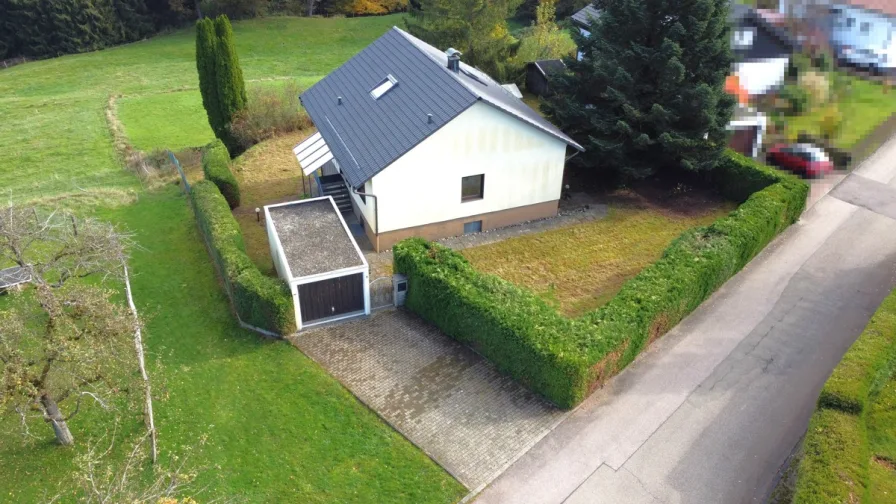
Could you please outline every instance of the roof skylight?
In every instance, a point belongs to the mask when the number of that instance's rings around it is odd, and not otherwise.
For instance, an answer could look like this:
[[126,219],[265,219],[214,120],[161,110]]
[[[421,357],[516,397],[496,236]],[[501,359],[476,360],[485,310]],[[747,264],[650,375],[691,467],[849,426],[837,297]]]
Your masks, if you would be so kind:
[[371,97],[377,100],[380,98],[393,88],[397,83],[397,79],[389,73],[385,79],[370,92]]

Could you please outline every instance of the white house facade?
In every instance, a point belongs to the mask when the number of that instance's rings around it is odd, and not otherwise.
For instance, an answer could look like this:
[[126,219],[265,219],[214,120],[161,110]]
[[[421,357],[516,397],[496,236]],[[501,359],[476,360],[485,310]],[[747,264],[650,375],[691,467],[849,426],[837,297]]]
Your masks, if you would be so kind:
[[395,27],[301,96],[302,102],[320,132],[293,149],[306,175],[322,167],[321,192],[332,196],[347,220],[357,219],[375,249],[387,250],[399,241],[412,236],[435,239],[488,230],[557,215],[566,160],[583,148],[489,76],[461,62],[457,51],[442,52]]
[[[377,195],[375,199],[351,195],[364,220],[368,237],[380,248],[386,249],[402,239],[413,236],[420,236],[431,239],[491,229],[525,221],[553,216],[557,213],[566,158],[566,143],[488,104],[478,102],[367,182],[364,192]],[[469,194],[462,194],[465,179]]]

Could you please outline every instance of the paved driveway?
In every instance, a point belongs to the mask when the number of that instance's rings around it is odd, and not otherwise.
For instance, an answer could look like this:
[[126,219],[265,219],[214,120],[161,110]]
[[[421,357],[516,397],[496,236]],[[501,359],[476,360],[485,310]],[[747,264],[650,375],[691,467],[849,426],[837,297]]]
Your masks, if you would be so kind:
[[475,489],[488,482],[542,437],[564,417],[564,413],[500,373],[480,356],[403,309],[378,312],[371,317],[302,332],[293,337],[293,343],[330,372],[360,399],[470,489]]
[[888,292],[896,285],[896,142],[894,138],[828,195],[823,197],[794,225],[700,307],[602,390],[595,394],[483,492],[476,504],[725,503],[764,502],[775,484],[779,470],[804,433],[822,384]]

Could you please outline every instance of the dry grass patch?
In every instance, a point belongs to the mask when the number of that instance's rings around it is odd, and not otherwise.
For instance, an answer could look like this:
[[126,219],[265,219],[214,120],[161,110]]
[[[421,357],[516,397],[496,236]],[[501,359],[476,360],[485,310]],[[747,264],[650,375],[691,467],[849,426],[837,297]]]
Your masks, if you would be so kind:
[[615,193],[608,198],[611,205],[609,216],[603,219],[547,232],[519,237],[489,245],[467,249],[460,252],[480,271],[494,274],[512,283],[532,290],[554,305],[565,315],[574,317],[593,310],[605,303],[615,295],[625,282],[659,258],[666,247],[684,231],[696,226],[707,225],[733,209],[734,205],[706,195],[691,193],[671,198],[660,198],[655,195],[624,191]]
[[[302,190],[302,172],[292,151],[297,144],[312,134],[314,130],[307,130],[277,137],[263,142],[253,147],[234,161],[232,169],[240,185],[242,201],[241,209],[254,212],[254,208],[273,203],[299,198]],[[309,178],[307,184],[314,182]]]

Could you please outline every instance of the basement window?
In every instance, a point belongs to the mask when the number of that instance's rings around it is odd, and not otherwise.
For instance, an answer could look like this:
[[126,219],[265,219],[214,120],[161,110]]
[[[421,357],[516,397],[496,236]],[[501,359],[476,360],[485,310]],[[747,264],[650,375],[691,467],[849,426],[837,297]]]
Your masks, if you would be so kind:
[[380,98],[393,88],[397,83],[397,79],[389,73],[385,79],[372,90],[370,92],[371,97],[377,100]]

